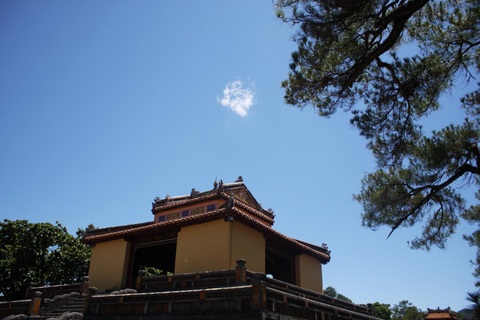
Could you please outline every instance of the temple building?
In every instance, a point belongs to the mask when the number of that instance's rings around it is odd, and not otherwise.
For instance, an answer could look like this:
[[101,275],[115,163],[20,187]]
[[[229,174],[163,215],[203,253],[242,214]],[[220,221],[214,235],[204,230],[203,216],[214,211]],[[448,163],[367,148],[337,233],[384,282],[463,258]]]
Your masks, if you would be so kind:
[[138,271],[145,267],[153,267],[160,270],[165,274],[180,274],[235,269],[237,260],[242,259],[247,260],[246,267],[250,271],[264,273],[276,279],[318,292],[322,292],[322,266],[330,261],[330,252],[325,245],[319,246],[294,239],[280,233],[272,228],[275,217],[272,210],[263,209],[244,184],[243,180],[240,176],[235,183],[215,182],[212,190],[200,192],[193,189],[189,195],[161,198],[156,198],[152,204],[153,221],[138,224],[87,230],[83,241],[93,247],[89,272],[90,284],[102,291],[135,287]]
[[431,309],[427,308],[427,312],[424,315],[424,319],[427,320],[457,320],[457,318],[452,312],[449,307],[445,309],[436,308],[438,309]]

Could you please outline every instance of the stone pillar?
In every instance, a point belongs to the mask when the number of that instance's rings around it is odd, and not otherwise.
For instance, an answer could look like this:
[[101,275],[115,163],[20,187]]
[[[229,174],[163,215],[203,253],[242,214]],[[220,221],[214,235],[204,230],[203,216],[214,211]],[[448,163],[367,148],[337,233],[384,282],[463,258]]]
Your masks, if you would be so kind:
[[87,297],[84,310],[84,314],[90,313],[89,312],[89,306],[92,295],[93,296],[97,293],[98,289],[95,287],[89,287],[87,291],[88,291]]
[[87,292],[89,285],[89,279],[91,279],[87,276],[84,276],[82,279],[82,283],[81,287],[80,292],[82,295],[87,293]]
[[238,284],[246,284],[246,266],[245,268],[246,260],[244,259],[240,259],[236,260],[237,265],[236,268],[236,276],[235,283]]
[[42,292],[38,291],[35,291],[32,298],[29,311],[30,316],[33,315],[38,315],[42,298]]
[[25,299],[29,299],[30,292],[32,291],[35,286],[38,286],[33,282],[29,282],[26,291],[25,295]]

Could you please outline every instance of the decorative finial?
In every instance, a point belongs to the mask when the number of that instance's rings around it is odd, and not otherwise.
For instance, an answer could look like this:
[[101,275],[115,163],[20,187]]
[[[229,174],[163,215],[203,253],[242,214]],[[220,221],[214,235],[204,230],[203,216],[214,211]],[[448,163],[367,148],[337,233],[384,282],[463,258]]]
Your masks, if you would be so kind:
[[236,182],[243,182],[243,177],[241,176],[239,176]]
[[217,179],[216,177],[214,184],[214,189],[217,189],[218,184]]
[[228,201],[227,207],[229,208],[233,208],[235,206],[235,202],[233,194],[230,194],[230,197]]

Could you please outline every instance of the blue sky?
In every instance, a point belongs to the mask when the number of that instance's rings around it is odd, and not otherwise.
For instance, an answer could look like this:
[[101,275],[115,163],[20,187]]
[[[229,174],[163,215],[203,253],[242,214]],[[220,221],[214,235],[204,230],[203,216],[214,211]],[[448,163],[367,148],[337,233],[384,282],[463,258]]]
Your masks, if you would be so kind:
[[[324,286],[332,286],[357,303],[379,302],[393,304],[405,299],[422,309],[451,307],[454,311],[467,307],[466,293],[474,289],[473,268],[469,261],[475,254],[461,235],[475,229],[463,222],[445,250],[412,251],[406,242],[419,232],[418,228],[398,230],[387,240],[388,228],[373,232],[360,226],[361,206],[352,200],[352,195],[359,192],[361,177],[375,169],[374,159],[365,147],[366,143],[350,125],[348,114],[336,114],[330,119],[319,118],[313,109],[300,110],[284,104],[280,82],[287,77],[290,55],[296,45],[290,40],[295,30],[276,19],[271,1],[11,1],[0,1],[0,209],[2,219],[26,219],[32,222],[61,222],[71,233],[90,224],[103,227],[149,221],[153,218],[150,210],[153,198],[189,194],[192,188],[202,191],[211,189],[216,178],[232,183],[241,174],[247,186],[259,202],[276,212],[275,229],[289,236],[319,245],[326,242],[332,253],[331,262],[324,266]],[[445,97],[446,106],[426,123],[426,129],[461,120],[464,116],[458,107],[458,96]]]

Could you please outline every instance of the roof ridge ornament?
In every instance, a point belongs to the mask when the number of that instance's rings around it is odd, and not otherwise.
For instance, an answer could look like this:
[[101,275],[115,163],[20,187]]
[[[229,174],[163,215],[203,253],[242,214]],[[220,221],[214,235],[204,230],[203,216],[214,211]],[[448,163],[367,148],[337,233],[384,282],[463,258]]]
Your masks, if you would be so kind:
[[241,176],[239,176],[237,180],[234,182],[243,182],[243,177]]
[[218,193],[222,193],[224,189],[223,186],[223,181],[221,178],[219,185]]
[[191,199],[192,199],[196,198],[199,194],[200,192],[195,190],[195,188],[192,188],[191,194],[190,195]]
[[227,208],[231,209],[232,208],[235,206],[235,199],[233,195],[233,192],[232,194],[231,192],[230,197],[227,204]]

